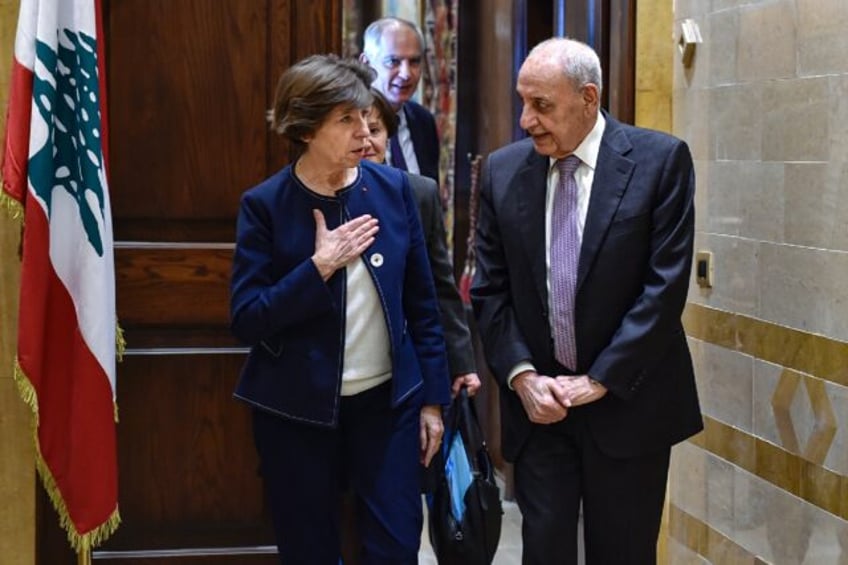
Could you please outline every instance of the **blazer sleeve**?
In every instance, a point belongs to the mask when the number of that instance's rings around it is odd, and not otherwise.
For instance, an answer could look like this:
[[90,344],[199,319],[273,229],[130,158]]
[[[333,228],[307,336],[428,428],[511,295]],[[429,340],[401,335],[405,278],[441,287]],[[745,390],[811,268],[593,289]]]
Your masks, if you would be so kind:
[[231,284],[231,328],[235,336],[244,343],[253,345],[310,318],[321,315],[335,307],[332,294],[309,256],[281,277],[275,276],[273,266],[273,217],[268,208],[260,198],[253,198],[249,191],[242,198],[237,223],[236,246],[233,261]]
[[418,205],[431,268],[440,310],[440,318],[444,331],[451,376],[456,376],[476,372],[472,343],[464,308],[455,283],[452,263],[447,249],[446,234],[437,183],[426,177],[409,175],[410,181],[413,187]]
[[533,357],[518,323],[511,295],[509,271],[505,255],[504,242],[497,216],[492,171],[495,166],[491,155],[483,167],[477,225],[476,240],[477,263],[471,291],[473,308],[478,325],[486,359],[496,380],[506,387],[510,371],[522,362],[532,362]]

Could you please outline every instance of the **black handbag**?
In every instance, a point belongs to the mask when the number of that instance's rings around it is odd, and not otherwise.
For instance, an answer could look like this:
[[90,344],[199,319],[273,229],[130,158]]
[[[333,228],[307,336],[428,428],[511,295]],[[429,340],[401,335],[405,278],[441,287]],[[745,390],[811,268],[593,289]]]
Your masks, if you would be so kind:
[[486,446],[473,402],[463,387],[451,405],[446,420],[443,448],[444,465],[440,465],[438,482],[435,491],[428,499],[428,524],[431,545],[440,565],[490,565],[493,559],[500,539],[502,517],[503,513],[499,489],[495,481],[493,467]]

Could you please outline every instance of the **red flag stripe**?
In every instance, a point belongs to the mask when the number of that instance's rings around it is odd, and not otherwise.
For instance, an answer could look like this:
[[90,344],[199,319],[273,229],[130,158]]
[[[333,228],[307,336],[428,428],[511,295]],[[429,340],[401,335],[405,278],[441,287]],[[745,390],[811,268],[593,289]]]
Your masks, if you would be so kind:
[[[26,233],[21,275],[22,282],[19,321],[18,364],[37,394],[37,413],[48,417],[39,417],[38,436],[41,457],[47,464],[41,470],[45,485],[63,520],[69,520],[69,538],[87,548],[104,538],[117,526],[117,479],[115,426],[103,424],[114,421],[114,404],[109,379],[80,334],[73,301],[49,262],[49,229],[43,209],[35,199],[30,199],[25,209]],[[50,488],[51,478],[58,490]]]
[[13,62],[9,98],[9,102],[6,119],[6,130],[5,145],[0,173],[3,179],[3,190],[11,197],[23,204],[27,190],[27,169],[32,99],[33,72],[21,64],[15,58]]

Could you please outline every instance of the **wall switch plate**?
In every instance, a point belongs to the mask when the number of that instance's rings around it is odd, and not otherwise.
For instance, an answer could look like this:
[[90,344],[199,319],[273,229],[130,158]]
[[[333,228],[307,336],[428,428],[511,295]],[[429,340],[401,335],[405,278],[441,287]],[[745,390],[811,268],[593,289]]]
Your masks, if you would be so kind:
[[713,284],[713,253],[709,251],[698,251],[696,254],[695,261],[696,281],[699,287],[706,288],[712,288]]

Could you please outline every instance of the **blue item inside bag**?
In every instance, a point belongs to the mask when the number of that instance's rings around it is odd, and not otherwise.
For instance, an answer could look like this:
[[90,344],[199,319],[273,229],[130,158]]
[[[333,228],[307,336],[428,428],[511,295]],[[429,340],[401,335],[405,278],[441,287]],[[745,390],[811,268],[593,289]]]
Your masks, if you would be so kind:
[[451,440],[445,464],[445,473],[449,487],[451,502],[451,511],[456,521],[461,522],[465,512],[465,495],[473,479],[471,468],[464,443],[460,433],[456,433]]

